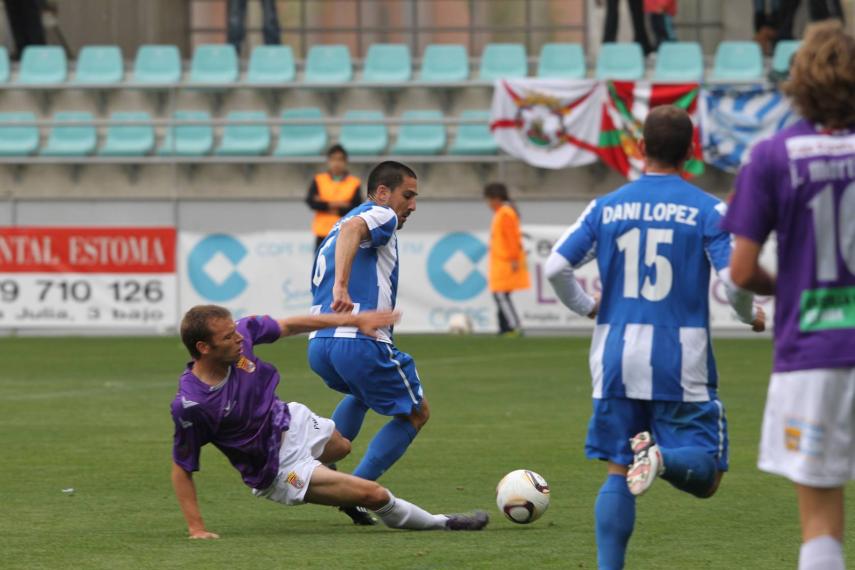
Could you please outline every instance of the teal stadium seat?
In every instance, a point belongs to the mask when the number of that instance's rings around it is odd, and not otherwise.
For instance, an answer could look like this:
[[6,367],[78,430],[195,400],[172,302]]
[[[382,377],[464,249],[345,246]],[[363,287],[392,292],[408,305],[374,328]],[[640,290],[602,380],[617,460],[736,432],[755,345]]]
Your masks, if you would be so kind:
[[746,41],[726,41],[719,44],[716,53],[711,78],[720,81],[758,81],[762,79],[763,73],[763,57],[760,47],[756,42]]
[[[274,154],[278,156],[309,156],[323,154],[328,144],[328,134],[323,124],[309,124],[284,125],[280,126],[278,141]],[[285,110],[281,114],[282,120],[297,119],[322,118],[323,114],[319,108],[309,107]]]
[[122,82],[124,74],[122,53],[119,46],[108,45],[104,46],[84,46],[78,54],[74,83],[83,84],[110,84]]
[[237,82],[239,73],[239,66],[237,52],[232,44],[202,44],[195,48],[191,62],[189,78],[190,83],[229,84]]
[[549,43],[542,46],[539,58],[537,77],[544,78],[577,79],[584,78],[587,72],[584,52],[580,43]]
[[[265,154],[269,149],[271,142],[271,134],[268,124],[256,124],[254,125],[226,125],[223,130],[223,135],[219,146],[214,153],[218,155],[251,155],[255,156]],[[226,116],[227,121],[256,120],[266,120],[267,116],[263,111],[233,111]]]
[[409,81],[412,76],[412,65],[409,47],[405,44],[372,44],[368,50],[364,64],[362,81],[374,83],[401,82]]
[[60,46],[30,45],[25,48],[21,60],[17,82],[23,84],[59,84],[67,80],[67,63],[65,51]]
[[39,130],[37,126],[5,126],[4,123],[15,121],[36,121],[35,114],[28,112],[7,112],[0,114],[0,156],[25,156],[33,154],[39,146]]
[[[412,155],[433,155],[440,154],[446,146],[446,132],[443,124],[408,123],[404,122],[399,128],[397,140],[391,150],[391,154]],[[440,120],[444,117],[440,111],[432,110],[413,110],[402,113],[402,120]]]
[[261,45],[254,48],[249,60],[246,79],[249,84],[274,84],[294,81],[296,74],[295,62],[292,47],[285,45]]
[[500,78],[526,77],[528,73],[527,61],[525,48],[522,44],[510,43],[503,44],[499,43],[491,43],[486,46],[483,52],[480,65],[479,79],[493,81]]
[[0,46],[0,83],[4,83],[10,80],[10,71],[11,70],[8,52],[5,46]]
[[459,115],[463,119],[482,119],[484,124],[460,124],[457,128],[457,134],[449,149],[449,153],[453,155],[488,155],[497,154],[498,146],[490,130],[489,125],[491,115],[490,111],[476,110],[466,110]]
[[792,58],[800,46],[801,42],[797,40],[781,40],[776,44],[772,59],[772,70],[777,73],[785,76],[789,74],[789,70]]
[[[168,128],[165,137],[156,154],[164,156],[201,156],[209,154],[212,150],[214,145],[214,134],[213,127],[209,124],[195,124],[191,125],[178,125]],[[209,122],[211,118],[208,112],[192,110],[181,110],[173,112],[173,118],[180,120],[191,120]]]
[[310,47],[307,55],[304,82],[309,83],[347,83],[353,79],[353,68],[349,49],[344,45],[315,45]]
[[181,58],[178,48],[173,45],[143,45],[138,49],[134,65],[133,81],[137,83],[150,84],[170,84],[180,82],[182,73]]
[[692,82],[702,80],[704,71],[703,53],[700,44],[693,42],[663,42],[658,49],[653,77],[654,81],[688,81]]
[[91,155],[97,146],[97,133],[94,125],[89,124],[62,126],[62,123],[72,121],[93,121],[92,113],[71,111],[69,112],[56,112],[53,118],[54,125],[51,130],[46,144],[41,150],[40,154],[46,156],[66,156],[70,157]]
[[382,154],[388,145],[388,134],[387,127],[382,123],[383,115],[380,111],[347,111],[344,115],[345,119],[377,120],[377,124],[342,124],[339,143],[352,155],[373,155]]
[[[110,125],[107,130],[106,139],[98,154],[105,156],[143,156],[149,154],[155,147],[155,135],[153,126],[149,123],[138,125]],[[116,112],[111,115],[111,121],[125,121],[130,120],[151,122],[150,114],[143,112]]]
[[453,44],[431,44],[426,47],[423,56],[419,80],[425,82],[456,82],[468,80],[470,71],[467,51],[465,45]]
[[596,79],[624,80],[637,80],[643,78],[645,71],[644,57],[640,44],[634,43],[604,43],[601,47],[596,66]]

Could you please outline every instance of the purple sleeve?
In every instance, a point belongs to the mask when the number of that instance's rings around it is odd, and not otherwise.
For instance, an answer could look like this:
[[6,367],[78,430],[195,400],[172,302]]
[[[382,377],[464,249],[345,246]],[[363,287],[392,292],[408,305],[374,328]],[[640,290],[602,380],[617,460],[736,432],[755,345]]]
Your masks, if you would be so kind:
[[735,192],[729,205],[727,213],[722,222],[722,227],[734,235],[748,238],[758,243],[764,243],[770,232],[774,229],[776,221],[776,207],[774,185],[779,177],[787,175],[774,168],[771,141],[763,141],[755,146],[751,153],[749,161],[741,169],[735,181]]
[[185,408],[180,400],[176,399],[172,405],[172,415],[175,426],[172,455],[174,463],[186,471],[194,472],[199,470],[199,460],[201,447],[208,442],[207,427],[199,407],[194,406]]
[[244,342],[248,342],[251,345],[273,343],[281,337],[281,328],[276,320],[267,315],[262,316],[251,316],[238,320],[236,327],[238,331],[244,338]]

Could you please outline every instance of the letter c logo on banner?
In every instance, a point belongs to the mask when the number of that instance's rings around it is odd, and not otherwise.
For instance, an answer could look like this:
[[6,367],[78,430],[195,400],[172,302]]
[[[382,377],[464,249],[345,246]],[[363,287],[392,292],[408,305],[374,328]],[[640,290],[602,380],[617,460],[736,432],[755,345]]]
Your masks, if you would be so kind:
[[477,263],[487,254],[487,247],[483,242],[471,234],[459,232],[446,235],[435,244],[428,257],[427,264],[427,271],[430,282],[439,293],[449,299],[457,301],[465,301],[477,296],[483,291],[487,284],[485,277],[476,267]]
[[213,234],[204,238],[191,250],[187,260],[188,275],[192,285],[199,295],[213,301],[221,302],[230,300],[241,294],[246,288],[248,284],[246,280],[236,269],[237,265],[247,254],[247,250],[243,244],[232,236],[223,234]]

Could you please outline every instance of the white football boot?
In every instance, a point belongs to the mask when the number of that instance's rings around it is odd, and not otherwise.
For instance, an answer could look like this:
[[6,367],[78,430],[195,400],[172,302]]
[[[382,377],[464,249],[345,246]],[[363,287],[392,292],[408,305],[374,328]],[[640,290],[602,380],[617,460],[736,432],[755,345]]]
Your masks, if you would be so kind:
[[649,489],[657,477],[663,473],[665,469],[659,447],[653,440],[652,436],[649,432],[645,431],[630,438],[630,444],[634,457],[633,462],[629,467],[627,474],[627,482],[630,492],[636,496],[640,496]]

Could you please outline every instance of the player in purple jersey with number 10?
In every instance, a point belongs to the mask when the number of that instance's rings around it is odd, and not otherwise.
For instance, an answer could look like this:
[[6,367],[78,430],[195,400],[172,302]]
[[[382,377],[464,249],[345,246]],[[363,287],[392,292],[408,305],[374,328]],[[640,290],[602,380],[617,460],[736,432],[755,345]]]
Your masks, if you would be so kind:
[[[773,371],[768,393],[762,430],[759,469],[787,477],[796,484],[802,529],[799,570],[843,570],[844,484],[855,477],[855,38],[845,33],[837,22],[813,25],[794,58],[790,80],[785,87],[803,119],[767,140],[757,143],[736,181],[736,192],[722,226],[737,236],[730,267],[733,282],[761,294],[774,294],[776,299]],[[777,232],[777,278],[769,274],[757,263],[762,246],[772,231]]]

